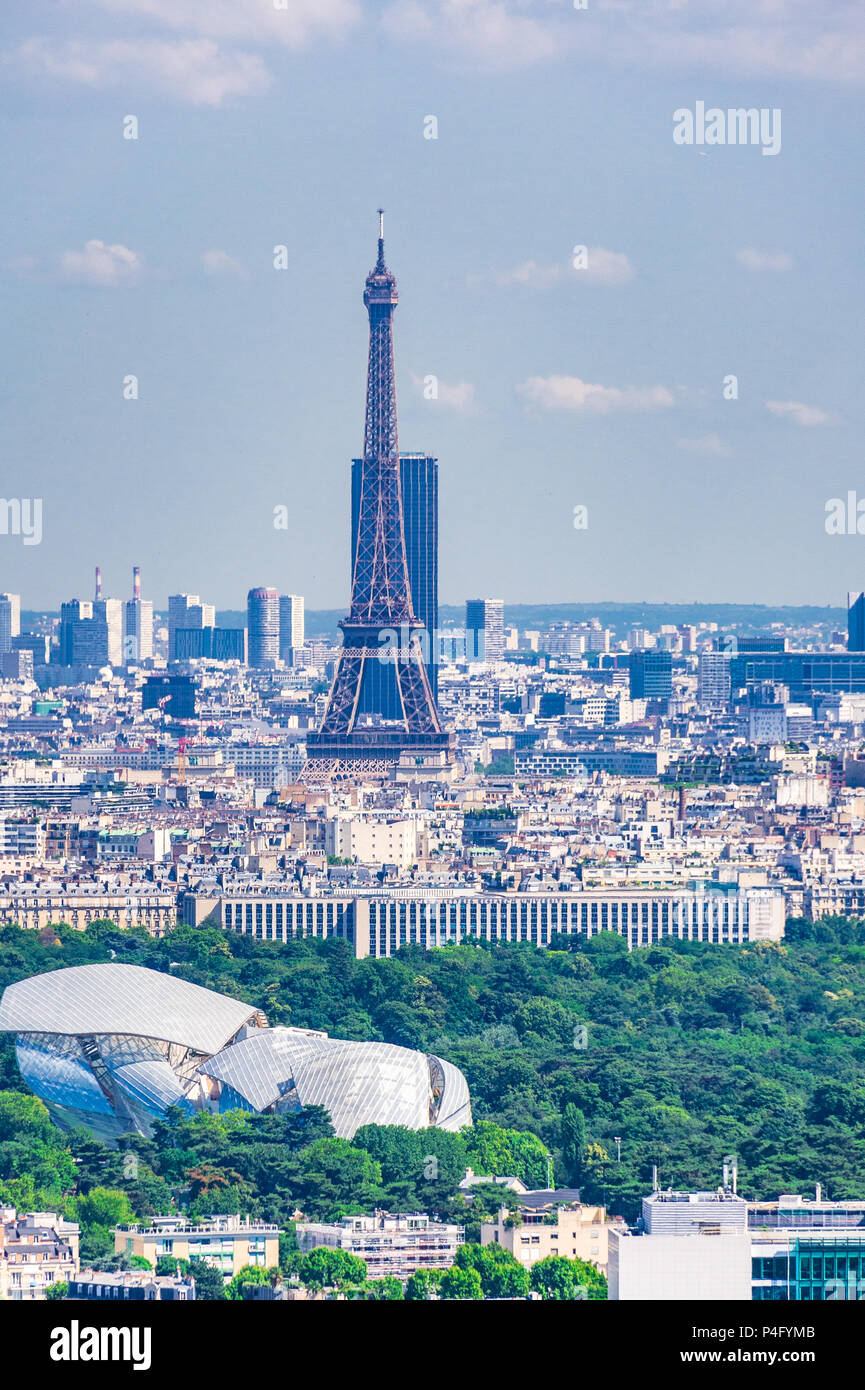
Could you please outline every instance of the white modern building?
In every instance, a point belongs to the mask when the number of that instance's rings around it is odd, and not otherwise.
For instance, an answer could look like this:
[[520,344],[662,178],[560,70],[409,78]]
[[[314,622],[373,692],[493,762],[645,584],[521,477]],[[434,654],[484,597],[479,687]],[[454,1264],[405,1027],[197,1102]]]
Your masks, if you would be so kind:
[[20,598],[19,594],[4,593],[0,595],[0,653],[9,652],[12,648],[12,639],[20,634]]
[[731,685],[730,652],[709,651],[702,653],[699,659],[699,666],[697,700],[701,707],[710,711],[724,710],[729,704],[731,697]]
[[608,1299],[615,1301],[747,1301],[751,1299],[751,1238],[748,1229],[748,1202],[731,1192],[720,1190],[715,1193],[654,1192],[642,1202],[642,1230],[638,1232],[609,1228]]
[[285,661],[293,660],[292,653],[300,651],[304,644],[305,627],[304,616],[304,599],[301,595],[280,595],[279,604],[279,635],[280,655]]
[[297,781],[306,761],[305,744],[299,743],[262,743],[245,745],[228,746],[227,753],[237,775],[252,780],[256,788],[278,789]]

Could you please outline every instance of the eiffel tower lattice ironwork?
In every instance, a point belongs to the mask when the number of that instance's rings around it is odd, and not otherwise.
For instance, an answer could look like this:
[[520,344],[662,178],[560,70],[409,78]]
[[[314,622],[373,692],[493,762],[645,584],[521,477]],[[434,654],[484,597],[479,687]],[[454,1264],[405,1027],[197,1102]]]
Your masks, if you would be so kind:
[[[395,278],[385,265],[382,214],[380,218],[377,263],[365,281],[364,302],[368,312],[370,333],[362,475],[350,612],[340,623],[344,641],[320,730],[308,737],[309,774],[324,772],[328,775],[387,774],[405,753],[413,752],[419,764],[429,757],[446,765],[452,758],[453,736],[443,730],[420,644],[425,629],[414,613],[407,564],[401,488],[393,347],[393,313],[398,300]],[[360,713],[362,688],[373,662],[393,661],[401,716],[397,721],[366,722]]]

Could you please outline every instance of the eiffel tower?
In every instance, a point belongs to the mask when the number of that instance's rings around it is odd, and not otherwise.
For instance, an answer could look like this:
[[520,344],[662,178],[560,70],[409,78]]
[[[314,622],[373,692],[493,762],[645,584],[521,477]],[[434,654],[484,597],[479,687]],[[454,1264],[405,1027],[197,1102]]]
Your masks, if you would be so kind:
[[[303,780],[387,778],[405,755],[413,755],[418,770],[446,767],[453,761],[453,735],[443,730],[424,659],[421,640],[426,630],[414,613],[408,573],[401,492],[393,345],[393,313],[398,300],[395,279],[384,260],[383,211],[379,209],[378,258],[365,283],[364,302],[369,315],[370,335],[362,474],[350,612],[340,623],[343,645],[321,726],[307,741],[309,759]],[[372,677],[372,662],[393,661],[401,716],[394,721],[359,714],[364,683]]]

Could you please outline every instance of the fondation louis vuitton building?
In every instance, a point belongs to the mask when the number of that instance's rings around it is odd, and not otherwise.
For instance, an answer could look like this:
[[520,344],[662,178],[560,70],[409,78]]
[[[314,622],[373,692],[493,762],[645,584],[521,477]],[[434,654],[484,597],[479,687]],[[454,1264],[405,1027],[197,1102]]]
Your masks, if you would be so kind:
[[437,1057],[390,1044],[331,1039],[324,1032],[267,1026],[266,1016],[249,1005],[166,974],[136,966],[114,963],[74,967],[38,975],[7,987],[0,1001],[0,1031],[15,1033],[19,1071],[62,1128],[84,1125],[106,1141],[130,1132],[149,1134],[153,1121],[174,1105],[188,1112],[242,1109],[257,1113],[282,1113],[313,1104],[327,1108],[336,1134],[349,1139],[360,1126],[370,1123],[457,1130],[472,1122],[466,1078],[455,1066]]

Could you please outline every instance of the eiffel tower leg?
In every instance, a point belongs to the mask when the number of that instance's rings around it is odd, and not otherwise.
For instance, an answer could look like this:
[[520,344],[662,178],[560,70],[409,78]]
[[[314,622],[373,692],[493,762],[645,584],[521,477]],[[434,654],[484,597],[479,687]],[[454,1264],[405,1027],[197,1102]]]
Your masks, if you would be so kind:
[[365,658],[361,652],[342,650],[332,690],[321,726],[321,733],[347,732],[354,727],[362,682]]
[[405,717],[406,730],[410,733],[420,733],[441,732],[441,725],[429,682],[428,675],[417,639],[412,638],[409,659],[397,663],[397,681]]

